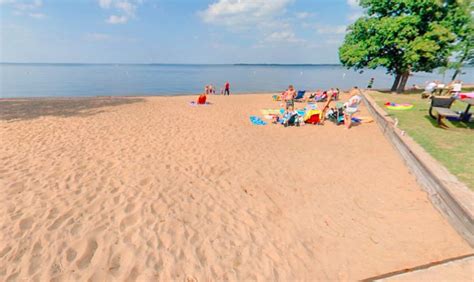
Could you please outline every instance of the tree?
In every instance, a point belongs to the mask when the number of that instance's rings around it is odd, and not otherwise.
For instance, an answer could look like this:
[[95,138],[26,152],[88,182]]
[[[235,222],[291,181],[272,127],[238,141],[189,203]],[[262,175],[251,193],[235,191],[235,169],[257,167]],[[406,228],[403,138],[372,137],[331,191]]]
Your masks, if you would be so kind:
[[434,69],[448,64],[448,60],[452,50],[452,46],[457,37],[456,32],[460,31],[460,26],[465,25],[465,20],[455,14],[461,14],[468,0],[361,0],[360,5],[366,9],[366,14],[349,27],[343,44],[339,49],[340,60],[344,66],[355,69],[385,67],[388,73],[395,76],[391,91],[403,92],[408,79],[411,72],[425,71],[430,72]]
[[465,3],[461,3],[460,7],[452,13],[449,23],[452,23],[452,29],[456,30],[457,38],[455,45],[454,43],[453,49],[454,53],[453,60],[448,63],[447,68],[455,70],[451,79],[451,80],[455,80],[457,76],[461,73],[464,64],[474,64],[474,21],[472,16],[474,12],[474,2],[465,1]]

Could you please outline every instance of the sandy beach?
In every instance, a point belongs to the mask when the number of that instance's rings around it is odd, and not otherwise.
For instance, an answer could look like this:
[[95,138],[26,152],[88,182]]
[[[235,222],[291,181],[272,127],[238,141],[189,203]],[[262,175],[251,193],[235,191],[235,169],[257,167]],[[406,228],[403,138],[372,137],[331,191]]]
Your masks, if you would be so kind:
[[[434,207],[375,123],[362,124],[349,130],[329,122],[322,126],[285,127],[276,125],[253,126],[248,118],[266,108],[279,108],[278,102],[273,102],[270,94],[224,96],[211,96],[208,100],[213,104],[205,106],[188,105],[195,96],[113,98],[0,100],[0,188],[0,280],[86,280],[97,281],[202,280],[357,280],[467,254],[474,252]],[[363,106],[360,116],[369,116]]]

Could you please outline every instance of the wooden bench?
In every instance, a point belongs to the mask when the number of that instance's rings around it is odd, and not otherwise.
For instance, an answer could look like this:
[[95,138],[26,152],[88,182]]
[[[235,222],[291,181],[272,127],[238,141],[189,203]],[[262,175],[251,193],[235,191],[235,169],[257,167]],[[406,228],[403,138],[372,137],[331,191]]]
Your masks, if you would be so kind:
[[437,112],[437,122],[439,126],[441,126],[448,127],[442,122],[442,118],[449,117],[455,117],[459,118],[460,116],[461,115],[448,108],[434,107],[433,106],[433,110]]
[[[438,125],[441,127],[447,127],[442,121],[443,118],[448,117],[460,117],[460,115],[452,110],[450,108],[455,99],[451,97],[450,98],[440,97],[433,96],[431,99],[432,99],[431,104],[429,111],[429,115],[433,118],[437,120]],[[433,111],[437,111],[437,116],[434,116]]]

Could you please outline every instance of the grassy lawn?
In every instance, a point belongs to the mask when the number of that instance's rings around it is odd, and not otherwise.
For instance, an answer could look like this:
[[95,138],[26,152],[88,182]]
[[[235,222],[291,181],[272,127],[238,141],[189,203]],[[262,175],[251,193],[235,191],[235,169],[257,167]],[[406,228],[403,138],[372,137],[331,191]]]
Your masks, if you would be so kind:
[[[421,99],[421,91],[404,94],[395,94],[376,92],[372,92],[371,95],[379,105],[390,115],[397,118],[399,122],[398,127],[405,131],[428,152],[436,159],[442,163],[450,172],[457,176],[459,180],[465,183],[470,189],[474,190],[474,122],[467,123],[444,121],[450,129],[443,129],[438,127],[435,120],[429,116],[428,111],[430,104],[430,99]],[[383,104],[387,102],[402,103],[410,103],[415,106],[409,110],[389,110]],[[456,100],[452,107],[453,110],[465,111],[466,104]],[[463,91],[472,91],[472,89],[463,89]],[[469,112],[474,112],[474,106]]]

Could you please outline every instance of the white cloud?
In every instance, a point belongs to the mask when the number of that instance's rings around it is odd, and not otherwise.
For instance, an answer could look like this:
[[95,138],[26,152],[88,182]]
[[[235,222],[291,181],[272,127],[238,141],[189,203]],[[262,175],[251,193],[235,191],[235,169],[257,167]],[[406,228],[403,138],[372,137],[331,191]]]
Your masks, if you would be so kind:
[[17,16],[28,16],[37,19],[42,19],[46,17],[46,15],[38,11],[42,8],[43,4],[42,0],[31,0],[27,1],[9,0],[0,0],[0,5],[6,5],[11,7],[12,9],[12,13]]
[[296,17],[299,19],[306,19],[312,16],[312,14],[307,12],[299,12],[301,13],[296,13]]
[[274,32],[265,37],[264,41],[267,42],[277,42],[282,43],[280,42],[293,43],[300,43],[306,41],[304,40],[296,37],[296,35],[291,31],[280,31],[278,32]]
[[112,0],[99,0],[99,5],[100,7],[105,9],[110,8],[111,4],[112,4]]
[[344,25],[331,26],[329,25],[316,25],[316,31],[321,34],[343,34],[346,32],[346,28],[348,28]]
[[355,21],[363,15],[363,12],[358,10],[357,11],[353,11],[352,13],[347,16],[349,17],[347,17],[350,22],[354,22]]
[[120,24],[127,23],[131,19],[136,17],[136,12],[137,6],[143,3],[143,0],[98,0],[99,6],[103,9],[114,9],[118,15],[110,15],[106,22],[112,24]]
[[42,13],[29,13],[28,15],[33,18],[38,19],[42,19],[46,17],[46,15]]
[[15,8],[19,10],[24,10],[22,11],[29,10],[34,10],[38,8],[42,7],[42,1],[40,0],[33,0],[35,1],[27,2],[23,2],[19,3],[19,2],[15,4]]
[[348,13],[347,18],[350,22],[354,22],[355,21],[364,14],[363,8],[359,6],[359,0],[347,0],[347,3],[350,7],[351,8],[349,14]]
[[255,25],[275,25],[274,21],[277,16],[285,13],[287,5],[294,1],[292,0],[216,0],[218,1],[209,5],[206,10],[198,12],[203,21],[208,23],[227,26],[236,29],[248,27]]
[[347,4],[352,8],[359,8],[359,0],[347,0]]
[[91,41],[106,41],[111,39],[112,37],[110,35],[101,33],[88,33],[85,35],[85,39]]
[[114,24],[122,24],[128,22],[129,18],[126,16],[121,16],[111,15],[106,21],[107,23]]

